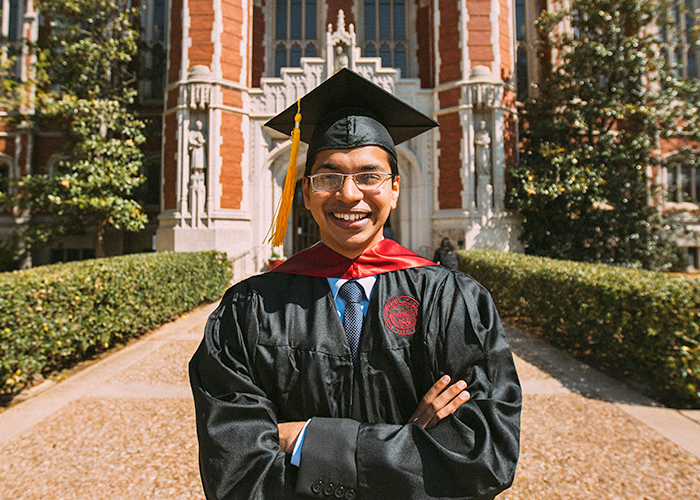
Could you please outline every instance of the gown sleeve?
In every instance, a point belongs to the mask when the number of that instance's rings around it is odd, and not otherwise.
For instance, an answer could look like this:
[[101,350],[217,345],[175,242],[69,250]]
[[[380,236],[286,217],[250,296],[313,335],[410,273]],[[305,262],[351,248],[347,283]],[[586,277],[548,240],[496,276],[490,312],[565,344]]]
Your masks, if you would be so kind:
[[[453,414],[427,430],[414,423],[404,425],[355,423],[350,425],[339,425],[340,419],[312,418],[306,432],[296,489],[300,494],[319,490],[336,491],[340,488],[352,492],[347,498],[370,499],[431,499],[436,498],[491,499],[512,484],[519,453],[521,391],[508,343],[494,304],[488,292],[467,276],[455,272],[453,280],[447,280],[440,294],[434,297],[424,324],[427,331],[438,332],[434,352],[437,373],[448,373],[453,380],[464,379],[472,398]],[[342,450],[324,443],[346,443]]]
[[242,330],[254,330],[253,325],[247,324],[248,318],[237,318],[239,309],[245,310],[248,305],[237,303],[250,294],[235,292],[236,286],[225,294],[220,305],[209,318],[206,325],[204,339],[190,362],[189,370],[195,405],[199,451],[200,472],[206,499],[229,499],[252,500],[297,498],[293,492],[296,470],[285,453],[280,449],[277,425],[277,411],[272,402],[254,382],[250,371],[252,366],[247,343],[255,340],[247,339]]

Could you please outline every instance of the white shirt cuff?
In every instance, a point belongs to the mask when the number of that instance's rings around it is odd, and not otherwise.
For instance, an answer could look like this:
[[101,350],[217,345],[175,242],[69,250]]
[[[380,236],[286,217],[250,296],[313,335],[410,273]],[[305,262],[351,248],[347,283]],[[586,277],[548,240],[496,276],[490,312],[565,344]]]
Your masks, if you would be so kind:
[[299,467],[301,459],[301,451],[303,439],[304,439],[305,431],[310,422],[310,419],[306,421],[304,426],[300,432],[295,444],[290,461],[291,464],[297,467]]

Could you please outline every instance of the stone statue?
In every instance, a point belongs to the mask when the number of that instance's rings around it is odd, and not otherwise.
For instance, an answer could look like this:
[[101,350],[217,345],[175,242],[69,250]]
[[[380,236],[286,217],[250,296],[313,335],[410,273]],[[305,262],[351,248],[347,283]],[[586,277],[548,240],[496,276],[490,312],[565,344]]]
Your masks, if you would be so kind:
[[338,44],[335,48],[334,68],[335,72],[336,72],[344,68],[348,68],[349,64],[349,59],[345,48],[342,44]]
[[191,171],[199,169],[203,170],[205,167],[205,153],[206,139],[203,132],[203,125],[202,121],[198,119],[195,123],[195,129],[190,131],[189,137],[188,148],[190,152],[190,167]]
[[491,176],[491,138],[485,120],[481,120],[474,139],[476,154],[475,153],[476,165],[476,169],[479,176]]
[[195,125],[195,129],[190,131],[188,146],[190,153],[190,210],[192,218],[192,227],[199,227],[201,224],[201,219],[204,213],[206,198],[206,193],[205,176],[204,172],[205,166],[206,139],[203,132],[203,125],[201,120],[196,120]]

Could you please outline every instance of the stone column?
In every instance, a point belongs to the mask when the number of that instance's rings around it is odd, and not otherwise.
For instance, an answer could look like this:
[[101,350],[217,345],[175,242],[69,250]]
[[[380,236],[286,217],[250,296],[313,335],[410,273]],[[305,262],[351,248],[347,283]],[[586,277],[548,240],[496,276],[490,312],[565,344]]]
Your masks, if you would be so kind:
[[250,147],[250,137],[247,131],[248,111],[245,104],[250,85],[249,36],[253,13],[252,2],[244,0],[171,0],[169,29],[167,94],[163,128],[163,205],[157,235],[157,250],[185,251],[217,249],[236,257],[249,251],[251,226],[245,182],[249,168],[246,152]]

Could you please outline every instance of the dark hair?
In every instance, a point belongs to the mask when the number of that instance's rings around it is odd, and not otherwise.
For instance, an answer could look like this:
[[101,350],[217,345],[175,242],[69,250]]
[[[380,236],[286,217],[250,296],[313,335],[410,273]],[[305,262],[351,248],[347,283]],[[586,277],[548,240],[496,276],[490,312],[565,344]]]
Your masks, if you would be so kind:
[[446,237],[442,239],[442,241],[440,247],[443,250],[450,251],[454,251],[454,246],[451,241],[449,237]]
[[[398,163],[396,159],[392,154],[385,150],[387,156],[387,160],[391,170],[392,177],[392,181],[399,175],[398,168]],[[311,170],[315,162],[318,151],[311,157],[307,157],[305,165],[304,177],[309,177],[311,174]]]

